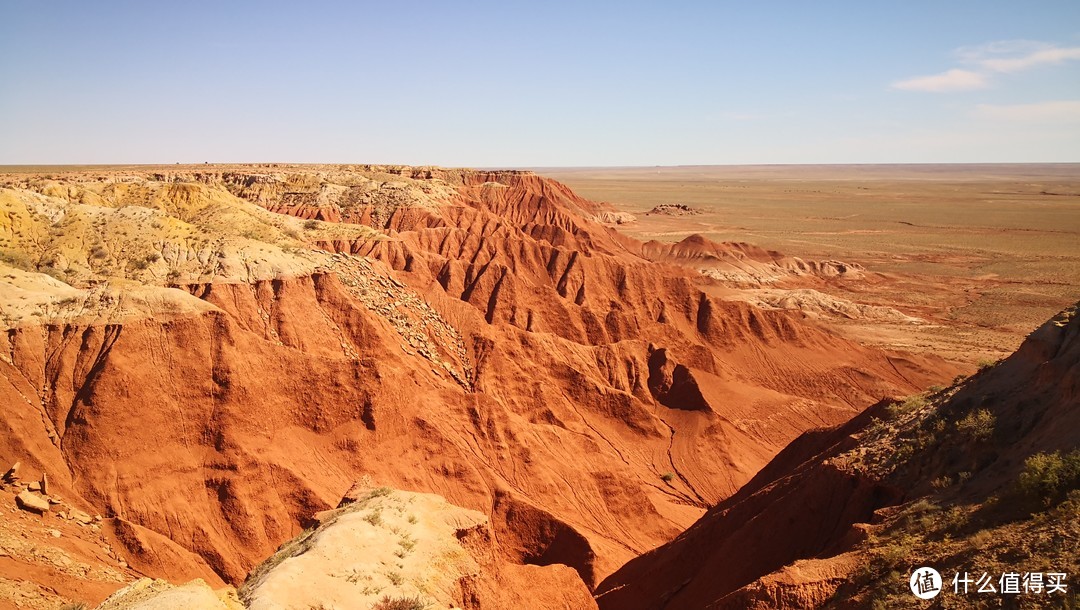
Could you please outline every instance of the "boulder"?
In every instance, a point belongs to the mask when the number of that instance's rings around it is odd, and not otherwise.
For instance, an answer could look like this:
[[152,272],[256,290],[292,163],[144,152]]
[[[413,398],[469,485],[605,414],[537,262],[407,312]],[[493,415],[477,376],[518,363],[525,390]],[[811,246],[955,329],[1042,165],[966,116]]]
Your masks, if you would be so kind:
[[29,491],[23,491],[16,496],[16,503],[21,509],[42,514],[49,511],[50,506],[47,500],[36,494]]

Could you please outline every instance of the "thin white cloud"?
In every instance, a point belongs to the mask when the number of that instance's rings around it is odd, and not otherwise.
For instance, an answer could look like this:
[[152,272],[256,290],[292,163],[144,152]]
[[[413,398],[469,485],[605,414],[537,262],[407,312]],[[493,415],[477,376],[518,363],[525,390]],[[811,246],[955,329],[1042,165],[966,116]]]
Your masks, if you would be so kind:
[[1018,39],[994,41],[974,46],[966,46],[958,48],[954,51],[954,55],[963,63],[977,63],[988,58],[1016,56],[1024,55],[1057,47],[1053,44],[1039,41]]
[[1069,60],[1080,59],[1080,47],[1070,47],[1068,48],[1055,48],[1038,51],[1018,57],[1006,58],[994,58],[982,60],[979,65],[996,72],[1015,72],[1046,64],[1059,64]]
[[952,69],[940,74],[912,78],[891,83],[892,88],[901,90],[935,92],[960,91],[984,88],[987,86],[987,79],[983,74],[973,71],[958,69]]
[[1080,122],[1080,100],[1059,100],[1015,105],[999,105],[981,104],[975,107],[975,116],[979,118],[997,120],[1025,122]]
[[1080,47],[1064,47],[1044,42],[1025,40],[1003,40],[970,47],[961,47],[954,52],[961,63],[972,67],[968,69],[955,68],[939,74],[908,79],[895,82],[890,86],[895,89],[934,92],[962,91],[987,87],[995,74],[1019,72],[1040,66],[1061,64],[1073,60],[1080,60]]

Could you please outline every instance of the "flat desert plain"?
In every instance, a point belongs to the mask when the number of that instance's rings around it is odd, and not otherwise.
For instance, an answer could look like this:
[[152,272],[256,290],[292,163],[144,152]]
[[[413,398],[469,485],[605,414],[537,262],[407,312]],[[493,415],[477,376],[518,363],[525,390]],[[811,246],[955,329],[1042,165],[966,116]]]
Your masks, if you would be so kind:
[[[889,306],[926,322],[915,326],[837,317],[828,320],[865,341],[904,347],[913,351],[932,352],[966,363],[996,359],[1015,349],[1024,336],[1044,320],[1080,296],[1080,164],[979,164],[975,165],[693,166],[637,168],[541,168],[536,171],[564,182],[586,198],[610,203],[614,210],[631,214],[636,219],[618,225],[619,230],[638,239],[676,242],[695,233],[715,241],[746,242],[808,260],[835,260],[863,265],[871,281],[835,283],[821,290],[856,303]],[[684,204],[700,213],[687,215],[649,214],[650,209],[662,204]]]

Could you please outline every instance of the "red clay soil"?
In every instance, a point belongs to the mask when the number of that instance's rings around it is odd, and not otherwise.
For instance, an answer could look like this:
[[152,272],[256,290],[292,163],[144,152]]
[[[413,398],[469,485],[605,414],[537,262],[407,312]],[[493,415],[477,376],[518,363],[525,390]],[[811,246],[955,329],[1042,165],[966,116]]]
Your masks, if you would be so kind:
[[[331,272],[245,284],[190,284],[188,290],[218,310],[164,321],[147,319],[112,325],[54,324],[13,328],[0,336],[0,464],[20,460],[28,470],[45,471],[61,493],[114,520],[114,536],[136,569],[153,577],[202,576],[239,584],[253,567],[366,474],[379,485],[441,494],[452,503],[488,514],[499,543],[524,564],[567,563],[592,587],[631,558],[674,537],[709,507],[731,496],[782,448],[806,430],[843,422],[883,396],[911,394],[958,372],[943,361],[871,349],[839,337],[799,315],[718,300],[703,293],[692,269],[643,259],[648,248],[590,220],[594,205],[557,183],[529,174],[417,170],[413,178],[437,177],[455,183],[457,195],[436,210],[402,205],[383,217],[376,207],[327,207],[246,174],[159,174],[153,179],[225,184],[271,210],[307,218],[368,223],[387,234],[387,239],[319,244],[323,249],[375,258],[374,275],[390,280],[401,315],[434,320],[416,305],[423,300],[461,336],[461,346],[437,341],[437,363],[416,353],[391,316],[378,312],[357,295],[346,276]],[[750,530],[722,548],[729,554],[814,528],[814,539],[743,565],[731,576],[708,573],[729,589],[769,570],[785,558],[826,545],[891,491],[819,468],[804,506],[820,506],[793,522],[779,505],[764,514],[787,515],[770,531]],[[830,528],[817,527],[822,514],[832,515]],[[738,507],[745,493],[719,506]],[[668,588],[665,566],[655,582]]]
[[[1033,332],[1014,355],[969,379],[935,409],[939,416],[951,421],[975,409],[986,409],[995,418],[993,442],[973,445],[942,440],[905,461],[902,467],[886,474],[848,466],[840,455],[883,451],[866,446],[859,437],[874,417],[887,418],[884,401],[835,429],[807,432],[793,442],[737,493],[711,508],[701,519],[674,540],[629,562],[602,582],[596,590],[600,609],[623,610],[673,608],[815,608],[831,597],[841,583],[865,561],[847,552],[865,539],[865,524],[881,522],[879,509],[929,495],[943,505],[980,503],[1007,490],[1017,479],[1026,458],[1038,452],[1075,450],[1080,426],[1080,319],[1074,306]],[[974,475],[968,482],[938,492],[930,482],[958,469]]]

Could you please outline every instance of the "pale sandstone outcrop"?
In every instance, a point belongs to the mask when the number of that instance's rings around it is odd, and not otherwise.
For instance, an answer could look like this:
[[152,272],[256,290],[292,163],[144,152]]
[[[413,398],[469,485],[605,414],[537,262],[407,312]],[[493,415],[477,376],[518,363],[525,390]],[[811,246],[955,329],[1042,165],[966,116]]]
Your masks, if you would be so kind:
[[280,551],[255,569],[240,592],[250,610],[320,607],[337,608],[373,608],[380,600],[415,599],[428,606],[444,608],[482,608],[583,609],[595,608],[590,592],[572,569],[564,565],[536,566],[514,566],[499,557],[487,517],[479,512],[453,506],[437,495],[361,486],[349,492],[339,508],[318,514],[319,525],[283,545]]

